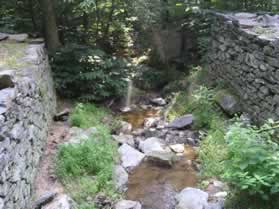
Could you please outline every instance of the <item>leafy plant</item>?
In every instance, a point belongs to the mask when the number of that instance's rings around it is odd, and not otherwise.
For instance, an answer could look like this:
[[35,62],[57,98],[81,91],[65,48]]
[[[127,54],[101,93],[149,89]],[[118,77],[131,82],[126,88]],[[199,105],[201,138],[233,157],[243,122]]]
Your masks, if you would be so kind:
[[126,60],[107,55],[107,54],[100,50],[78,45],[71,45],[63,48],[59,51],[52,55],[51,62],[55,76],[54,76],[58,93],[66,97],[78,98],[87,101],[101,101],[108,98],[122,96],[126,89],[127,83],[126,79],[129,75],[129,64]]
[[225,137],[228,149],[228,159],[225,164],[225,171],[224,178],[236,188],[239,190],[245,191],[252,195],[260,195],[260,198],[267,199],[273,195],[279,193],[279,148],[277,143],[272,140],[274,132],[272,125],[268,123],[259,128],[251,126],[245,127],[240,123],[235,123],[229,130]]

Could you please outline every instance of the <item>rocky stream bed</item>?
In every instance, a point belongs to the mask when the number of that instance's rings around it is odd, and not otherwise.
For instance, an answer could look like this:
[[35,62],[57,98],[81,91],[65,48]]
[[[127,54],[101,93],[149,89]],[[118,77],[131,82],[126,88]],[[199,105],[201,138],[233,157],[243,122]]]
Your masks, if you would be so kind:
[[[111,136],[119,145],[118,151],[120,159],[117,165],[115,165],[113,176],[113,181],[118,191],[122,193],[124,199],[112,204],[114,206],[105,206],[100,208],[132,209],[222,209],[224,204],[224,199],[226,195],[224,191],[225,185],[221,182],[213,179],[209,180],[205,191],[198,189],[200,165],[197,159],[197,152],[200,139],[202,133],[191,128],[195,120],[191,114],[185,115],[169,123],[164,120],[164,112],[167,108],[168,104],[163,98],[155,98],[148,104],[136,106],[129,111],[121,114],[122,121],[119,129],[116,134]],[[75,208],[74,203],[69,196],[65,194],[61,185],[53,173],[53,166],[47,162],[55,152],[56,147],[60,143],[81,143],[81,140],[85,140],[89,139],[90,135],[97,130],[93,127],[86,130],[74,127],[70,128],[66,122],[56,122],[55,126],[57,129],[53,130],[50,134],[47,150],[45,152],[45,160],[43,163],[37,178],[36,189],[38,198],[35,202],[34,208],[50,209],[68,209]]]

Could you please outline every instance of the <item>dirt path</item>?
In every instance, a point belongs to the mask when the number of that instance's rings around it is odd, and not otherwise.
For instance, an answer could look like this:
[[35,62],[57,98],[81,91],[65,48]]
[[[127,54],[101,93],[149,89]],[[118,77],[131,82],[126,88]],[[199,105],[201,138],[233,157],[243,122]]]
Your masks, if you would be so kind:
[[59,182],[55,174],[54,167],[55,167],[54,163],[55,157],[57,150],[59,144],[63,143],[66,139],[68,134],[69,126],[66,122],[53,122],[50,128],[49,136],[48,137],[46,147],[40,163],[40,166],[35,181],[35,193],[36,197],[38,197],[43,194],[47,191],[55,192],[59,193],[63,193],[63,187]]

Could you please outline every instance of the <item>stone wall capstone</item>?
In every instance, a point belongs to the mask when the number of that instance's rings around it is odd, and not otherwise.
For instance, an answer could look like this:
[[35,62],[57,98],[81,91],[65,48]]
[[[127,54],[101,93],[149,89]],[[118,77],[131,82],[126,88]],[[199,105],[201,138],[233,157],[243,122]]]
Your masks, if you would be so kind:
[[211,75],[217,80],[225,82],[239,97],[244,111],[248,112],[254,120],[261,122],[269,118],[275,119],[279,120],[279,16],[261,15],[247,13],[227,14],[213,13],[214,22],[211,29],[211,39],[209,49],[207,56],[208,68]]
[[[32,194],[33,182],[44,145],[45,145],[48,133],[48,127],[56,108],[56,101],[54,88],[47,56],[45,52],[43,44],[36,44],[18,43],[21,47],[13,50],[16,54],[9,54],[6,49],[10,46],[6,40],[0,43],[0,143],[0,209],[25,209],[29,208]],[[9,60],[14,55],[13,63],[5,63],[4,59]],[[17,43],[11,43],[10,49],[16,47]]]

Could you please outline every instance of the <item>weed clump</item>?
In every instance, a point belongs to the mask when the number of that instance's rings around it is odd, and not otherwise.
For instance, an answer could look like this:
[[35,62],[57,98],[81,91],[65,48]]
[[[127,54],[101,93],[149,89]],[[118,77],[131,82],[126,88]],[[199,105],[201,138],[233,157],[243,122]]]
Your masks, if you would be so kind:
[[89,139],[79,144],[64,144],[59,147],[56,163],[56,172],[59,178],[62,182],[69,193],[78,204],[80,209],[90,209],[94,208],[94,201],[88,201],[88,198],[94,196],[98,193],[101,192],[113,199],[118,196],[114,189],[112,182],[112,175],[114,163],[117,158],[117,146],[111,138],[111,131],[110,127],[102,122],[103,118],[109,114],[106,109],[97,107],[93,104],[78,104],[70,116],[71,124],[83,128],[96,127],[97,132],[91,135]]

